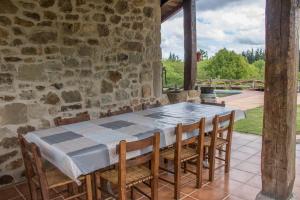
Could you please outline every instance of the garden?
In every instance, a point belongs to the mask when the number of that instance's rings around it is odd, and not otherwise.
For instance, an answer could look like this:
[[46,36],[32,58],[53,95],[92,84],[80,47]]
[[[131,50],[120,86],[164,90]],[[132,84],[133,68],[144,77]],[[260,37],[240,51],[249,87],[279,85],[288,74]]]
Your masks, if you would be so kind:
[[[197,81],[200,85],[204,83],[208,80],[213,80],[214,85],[226,85],[229,80],[239,84],[239,82],[244,83],[253,80],[260,82],[264,82],[265,54],[262,49],[250,50],[245,51],[240,54],[226,49],[222,49],[213,56],[209,58],[204,50],[200,50],[203,59],[197,64]],[[184,73],[184,63],[174,54],[171,53],[168,59],[163,60],[163,65],[165,70],[164,79],[164,88],[170,89],[177,88],[182,88]],[[263,107],[258,107],[246,111],[247,118],[237,122],[235,126],[235,131],[254,134],[261,135],[263,124]],[[298,105],[297,114],[297,133],[300,133],[300,105]],[[217,95],[218,97],[222,97],[222,95]],[[243,86],[239,87],[243,89]],[[228,80],[227,82],[223,80]]]

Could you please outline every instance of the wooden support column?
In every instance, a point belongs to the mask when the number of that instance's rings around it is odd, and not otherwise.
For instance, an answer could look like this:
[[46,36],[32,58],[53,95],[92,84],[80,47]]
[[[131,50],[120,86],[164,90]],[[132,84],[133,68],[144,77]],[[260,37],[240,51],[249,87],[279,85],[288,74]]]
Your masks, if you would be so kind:
[[183,2],[184,18],[184,89],[186,90],[190,90],[194,89],[195,83],[196,82],[197,66],[196,53],[197,49],[196,28],[196,5],[195,0],[184,0]]
[[296,19],[296,10],[297,4],[296,0],[267,0],[266,11],[266,59],[265,82],[264,116],[263,133],[262,160],[261,169],[262,167],[262,191],[258,194],[256,199],[263,200],[270,199],[283,200],[293,199],[292,193],[295,177],[295,154],[296,112],[297,94],[296,92],[297,80],[298,51],[299,47]]

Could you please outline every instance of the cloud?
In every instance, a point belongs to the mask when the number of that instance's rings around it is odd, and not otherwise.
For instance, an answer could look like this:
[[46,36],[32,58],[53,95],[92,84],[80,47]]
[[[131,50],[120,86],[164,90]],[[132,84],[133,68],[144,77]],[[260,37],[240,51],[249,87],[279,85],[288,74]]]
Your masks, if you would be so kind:
[[201,11],[206,10],[216,10],[224,7],[230,4],[240,2],[247,1],[245,0],[198,0],[197,3],[197,10]]
[[250,38],[237,38],[237,42],[241,43],[239,44],[254,45],[262,45],[265,43],[261,40],[262,41],[256,40],[254,40]]
[[[265,29],[264,20],[265,16],[264,13],[265,1],[263,0],[252,1],[252,4],[245,0],[201,0],[197,2],[197,43],[198,49],[200,48],[208,51],[210,56],[217,52],[220,49],[224,47],[237,52],[240,52],[246,49],[255,48],[264,48]],[[184,57],[183,28],[183,22],[182,11],[179,14],[162,24],[162,43],[163,57],[167,57],[171,51],[172,52],[178,55],[182,58]],[[215,3],[215,1],[220,2],[220,5]]]

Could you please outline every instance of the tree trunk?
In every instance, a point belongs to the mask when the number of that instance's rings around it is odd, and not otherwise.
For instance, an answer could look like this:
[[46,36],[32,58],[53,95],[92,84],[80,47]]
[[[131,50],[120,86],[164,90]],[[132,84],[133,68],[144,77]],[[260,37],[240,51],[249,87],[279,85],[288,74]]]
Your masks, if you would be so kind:
[[292,198],[292,193],[295,177],[295,148],[296,118],[297,90],[297,80],[298,52],[299,46],[296,19],[296,14],[297,0],[267,0],[266,11],[266,59],[265,82],[264,116],[263,133],[262,162],[262,192],[258,194],[257,199],[267,199],[286,200]]
[[187,90],[193,90],[195,85],[197,72],[197,62],[196,53],[197,49],[196,28],[196,5],[195,0],[184,0],[183,2],[184,16],[184,51],[185,49],[184,56],[184,89]]

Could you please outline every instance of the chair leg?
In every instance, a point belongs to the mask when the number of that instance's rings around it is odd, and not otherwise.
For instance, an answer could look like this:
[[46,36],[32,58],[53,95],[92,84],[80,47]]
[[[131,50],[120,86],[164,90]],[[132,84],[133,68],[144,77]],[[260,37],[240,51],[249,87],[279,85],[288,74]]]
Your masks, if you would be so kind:
[[86,180],[86,186],[87,196],[87,200],[93,200],[92,184],[92,179],[91,175],[87,175],[85,176]]
[[73,184],[75,183],[71,183],[67,185],[68,194],[71,195],[77,194],[76,193],[75,188],[77,187]]
[[134,188],[132,186],[130,189],[130,195],[132,200],[134,200],[135,199],[134,194],[134,190],[133,192]]
[[215,151],[210,149],[209,152],[209,180],[211,183],[214,179],[215,167]]
[[174,199],[180,199],[180,187],[181,183],[180,185],[181,179],[180,181],[181,173],[181,163],[179,162],[175,162],[174,165],[175,165],[174,168],[174,173],[175,171],[174,176]]
[[231,151],[231,146],[232,145],[228,144],[226,146],[225,162],[225,173],[228,173],[230,169],[230,165]]
[[184,172],[186,175],[187,171],[187,162],[185,162],[183,163],[184,167]]
[[197,175],[196,180],[196,186],[197,188],[201,188],[202,186],[202,169],[203,164],[202,161],[204,160],[198,157],[196,163],[197,161],[196,166],[196,177]]
[[154,177],[151,181],[151,200],[158,200],[158,177]]
[[29,187],[30,191],[31,199],[33,200],[37,200],[38,198],[37,187],[34,185],[35,184],[30,181],[29,184],[28,182],[30,189]]
[[95,176],[96,176],[95,181],[95,186],[96,194],[96,198],[97,200],[102,199],[101,194],[101,190],[98,188],[101,188],[101,177],[99,177],[101,176],[97,177],[97,173]]

